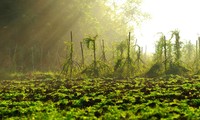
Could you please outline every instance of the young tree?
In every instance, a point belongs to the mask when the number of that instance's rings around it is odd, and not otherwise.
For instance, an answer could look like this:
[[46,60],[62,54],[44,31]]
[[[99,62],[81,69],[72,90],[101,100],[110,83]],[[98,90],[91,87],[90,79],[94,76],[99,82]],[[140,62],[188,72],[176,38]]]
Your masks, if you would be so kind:
[[[114,69],[115,75],[121,78],[124,77],[129,77],[134,76],[135,68],[134,63],[133,65],[133,60],[130,55],[131,49],[131,34],[129,31],[128,39],[124,41],[121,42],[117,47],[120,52],[121,53],[119,58],[118,58],[116,63],[114,67]],[[127,52],[124,57],[123,54],[125,49],[127,49]]]
[[91,37],[85,38],[84,40],[88,48],[92,48],[93,52],[93,61],[94,69],[93,67],[94,77],[98,77],[98,73],[99,74],[97,69],[97,65],[96,52],[96,40],[98,36],[98,35],[94,36],[93,38]]
[[174,51],[175,62],[174,60],[174,62],[178,64],[180,64],[181,56],[181,49],[182,45],[181,47],[182,41],[181,43],[180,38],[179,31],[178,30],[174,30],[173,32],[172,30],[172,37],[171,35],[172,38],[175,37]]
[[84,74],[88,76],[89,77],[101,77],[99,76],[103,77],[107,77],[111,75],[112,71],[109,65],[106,64],[105,61],[97,60],[97,56],[96,52],[97,54],[96,43],[97,35],[93,37],[90,36],[84,39],[85,44],[86,42],[87,48],[91,48],[93,51],[93,60],[92,64],[89,64],[91,65],[85,67],[81,73],[82,74]]
[[163,62],[163,47],[164,43],[163,45],[164,41],[163,43],[165,36],[162,34],[159,40],[156,45],[155,50],[155,55],[154,53],[156,62],[160,63]]
[[[167,67],[168,63],[168,56],[169,52],[168,49],[170,49],[167,43],[169,41],[167,41],[165,36],[162,32],[159,40],[156,45],[155,59],[157,60],[155,66],[159,66],[160,65],[159,69],[160,68],[162,68],[164,62],[164,71],[166,74],[166,72],[168,68],[167,69],[168,65]],[[152,70],[154,70],[153,68]]]

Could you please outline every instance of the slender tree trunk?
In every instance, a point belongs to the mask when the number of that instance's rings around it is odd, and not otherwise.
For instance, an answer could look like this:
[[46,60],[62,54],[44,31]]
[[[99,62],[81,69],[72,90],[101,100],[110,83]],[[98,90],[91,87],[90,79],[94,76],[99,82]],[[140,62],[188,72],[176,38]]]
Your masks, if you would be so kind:
[[97,77],[98,77],[97,65],[96,56],[96,40],[94,39],[93,49],[94,59],[94,76]]
[[127,74],[129,78],[130,76],[130,67],[131,63],[130,54],[130,42],[131,36],[131,32],[129,32],[128,46],[127,55],[128,55],[127,58],[128,62],[127,60],[128,64],[127,68],[129,70],[127,72],[129,73]]
[[105,51],[105,47],[104,40],[102,40],[102,58],[105,63],[106,60]]
[[137,64],[138,70],[140,68],[140,64],[141,54],[141,48],[142,47],[138,46],[138,51],[137,60]]
[[178,31],[176,34],[175,32],[175,40],[176,38],[175,45],[175,55],[176,59],[175,57],[175,62],[177,62],[179,66],[180,63],[181,53],[180,49],[181,50],[180,40],[179,33]]
[[165,73],[166,75],[167,67],[167,50],[166,46],[167,48],[166,42],[166,38],[167,37],[163,36],[164,48],[164,58],[165,62],[164,60]]
[[84,66],[84,60],[85,62],[84,57],[83,44],[84,43],[80,42],[81,49],[82,61],[82,66]]
[[73,37],[72,30],[70,34],[71,36],[71,45],[70,58],[70,80],[72,78],[73,66]]
[[130,59],[130,45],[131,33],[129,32],[128,47],[127,56],[128,54],[127,58]]

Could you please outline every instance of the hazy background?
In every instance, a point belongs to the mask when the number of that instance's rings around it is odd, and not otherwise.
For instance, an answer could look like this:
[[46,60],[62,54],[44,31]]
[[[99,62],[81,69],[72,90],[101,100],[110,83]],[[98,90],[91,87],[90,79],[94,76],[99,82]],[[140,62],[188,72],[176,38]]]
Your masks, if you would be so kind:
[[[141,0],[125,0],[123,3],[118,0],[101,0],[103,1],[95,0],[60,0],[58,1],[52,0],[1,0],[0,2],[0,65],[2,70],[15,71],[44,70],[58,70],[61,68],[63,61],[68,53],[68,43],[64,44],[64,42],[70,40],[70,31],[73,31],[73,34],[75,58],[80,58],[79,54],[80,52],[80,41],[88,35],[93,36],[98,34],[98,49],[101,49],[101,40],[105,39],[106,48],[108,52],[113,50],[111,46],[115,44],[115,42],[126,39],[129,31],[133,32],[135,30],[135,26],[145,19],[146,19],[148,15],[140,11]],[[90,58],[90,54],[87,54],[86,58]],[[132,33],[132,39],[134,42],[134,36]]]
[[[2,70],[15,71],[44,70],[44,71],[51,70],[60,70],[64,60],[69,53],[70,30],[73,32],[75,58],[79,63],[80,59],[80,43],[85,37],[98,35],[97,44],[98,42],[98,56],[101,57],[102,40],[104,40],[107,54],[110,58],[116,44],[121,41],[127,39],[128,32],[132,32],[132,42],[136,42],[136,38],[138,44],[144,48],[147,48],[148,52],[153,53],[156,41],[160,38],[159,32],[163,32],[169,40],[171,34],[170,31],[177,29],[180,31],[181,41],[187,41],[191,40],[194,44],[200,34],[200,18],[198,14],[200,10],[198,0],[132,0],[80,0],[61,0],[57,1],[53,0],[0,0],[0,65]],[[91,60],[92,53],[86,50],[87,54],[86,61]]]

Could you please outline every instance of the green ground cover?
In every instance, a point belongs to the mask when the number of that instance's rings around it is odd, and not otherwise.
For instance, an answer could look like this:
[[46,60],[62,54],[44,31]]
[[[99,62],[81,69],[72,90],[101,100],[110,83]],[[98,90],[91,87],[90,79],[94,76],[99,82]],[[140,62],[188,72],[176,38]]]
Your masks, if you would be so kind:
[[101,119],[108,120],[119,119],[123,120],[132,119],[140,120],[161,119],[182,119],[180,120],[193,119],[195,120],[200,119],[200,79],[198,76],[190,78],[186,78],[178,76],[171,76],[156,78],[139,78],[118,80],[110,78],[87,79],[67,80],[60,80],[56,78],[44,76],[47,78],[39,77],[33,79],[5,80],[0,80],[0,119],[49,119]]

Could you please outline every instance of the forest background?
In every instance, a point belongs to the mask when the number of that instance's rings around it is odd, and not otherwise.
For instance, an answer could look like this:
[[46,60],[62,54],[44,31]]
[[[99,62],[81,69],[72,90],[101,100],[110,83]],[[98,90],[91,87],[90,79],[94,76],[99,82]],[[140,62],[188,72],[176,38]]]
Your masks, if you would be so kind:
[[[128,35],[129,32],[134,32],[136,26],[140,25],[140,23],[150,17],[147,13],[144,13],[140,10],[141,0],[128,0],[125,2],[118,2],[110,0],[104,0],[100,1],[94,0],[84,0],[80,1],[76,0],[70,1],[60,1],[46,0],[42,1],[36,0],[27,1],[23,0],[16,0],[12,1],[2,0],[0,6],[1,15],[0,24],[0,59],[1,73],[8,72],[48,71],[58,71],[62,70],[62,67],[67,58],[70,54],[70,32],[73,31],[73,57],[76,62],[80,63],[82,62],[81,55],[81,48],[80,43],[84,42],[84,38],[93,37],[98,35],[96,42],[97,56],[98,59],[102,58],[102,50],[104,45],[104,54],[106,50],[107,62],[116,67],[120,59],[128,58],[127,57],[129,53],[124,53],[128,47],[126,42],[129,38],[131,49],[129,51],[134,62],[134,68],[138,67],[135,71],[147,72],[157,62],[162,63],[167,60],[166,64],[171,61],[181,63],[193,72],[198,72],[198,67],[197,63],[199,54],[198,46],[198,42],[194,45],[190,42],[183,44],[180,42],[179,30],[173,30],[170,38],[165,38],[165,34],[160,34],[160,41],[159,38],[155,46],[157,46],[154,55],[149,55],[145,49],[137,45],[137,38],[132,34]],[[90,65],[92,62],[93,54],[85,44],[84,48],[86,56],[84,61],[86,65]],[[177,49],[173,46],[177,46],[178,43],[178,53],[185,53],[177,57]],[[156,62],[155,61],[158,57],[163,58]],[[166,40],[166,45],[161,41]],[[136,62],[141,62],[140,66]],[[142,71],[138,69],[142,67]]]

